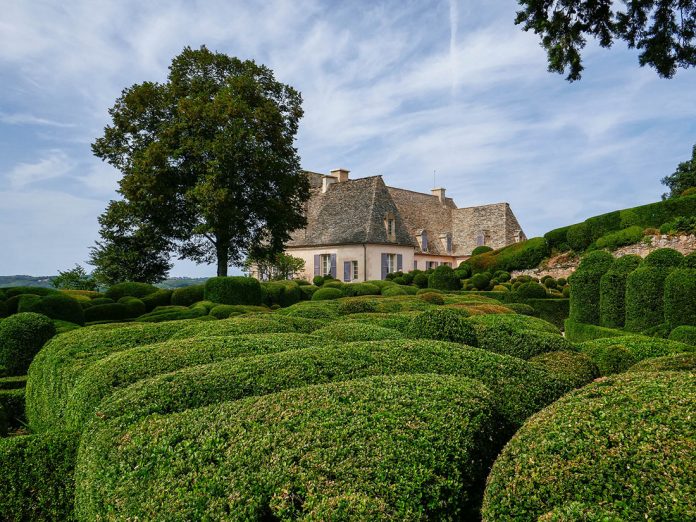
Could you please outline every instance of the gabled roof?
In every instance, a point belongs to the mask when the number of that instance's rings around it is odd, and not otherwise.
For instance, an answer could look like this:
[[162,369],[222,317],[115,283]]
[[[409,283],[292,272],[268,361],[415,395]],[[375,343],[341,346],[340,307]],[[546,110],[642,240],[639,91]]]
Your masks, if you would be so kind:
[[[335,182],[329,185],[325,193],[322,193],[320,174],[310,173],[311,196],[306,206],[307,228],[294,232],[288,246],[293,247],[319,245],[360,244],[364,243],[383,244],[389,243],[408,246],[416,246],[409,229],[405,224],[381,176],[374,176],[341,182]],[[388,238],[385,220],[388,215],[395,219],[395,232],[394,239]]]

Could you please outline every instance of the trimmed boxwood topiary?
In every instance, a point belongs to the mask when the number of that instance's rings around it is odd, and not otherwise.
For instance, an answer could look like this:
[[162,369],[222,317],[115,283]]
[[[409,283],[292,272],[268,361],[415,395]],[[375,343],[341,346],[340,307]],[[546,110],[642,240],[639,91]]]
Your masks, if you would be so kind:
[[461,283],[458,276],[457,276],[452,268],[446,265],[439,265],[428,277],[428,287],[431,288],[447,291],[452,290],[459,290],[461,287]]
[[395,285],[383,288],[381,292],[383,296],[388,297],[393,297],[398,296],[409,295],[405,287],[399,286],[395,284]]
[[641,258],[636,255],[627,255],[616,259],[611,266],[611,268],[600,278],[600,325],[609,328],[620,328],[624,326],[625,322],[625,305],[626,283],[629,273],[638,268],[641,262]]
[[519,299],[543,299],[548,297],[547,292],[543,285],[535,282],[526,282],[519,286],[515,293]]
[[407,328],[406,333],[409,337],[416,338],[421,338],[454,342],[461,343],[471,346],[477,346],[477,341],[476,334],[472,325],[466,322],[462,315],[453,310],[441,308],[424,312],[414,317]]
[[413,278],[413,284],[417,287],[423,289],[428,287],[428,275],[422,272],[418,272],[420,273],[415,274]]
[[[77,473],[76,509],[81,519],[93,520],[108,516],[119,518],[180,518],[188,520],[214,518],[224,511],[242,519],[314,517],[318,520],[391,518],[468,518],[477,511],[479,488],[499,443],[494,428],[499,421],[489,390],[474,380],[432,375],[403,375],[391,377],[379,377],[303,388],[148,420],[126,429],[118,447],[95,438],[82,446]],[[150,471],[145,475],[129,465],[137,460]],[[168,451],[167,460],[152,457]],[[196,488],[186,486],[195,476]]]
[[683,325],[696,326],[696,269],[675,269],[669,274],[665,280],[664,289],[664,314],[665,320],[670,330]]
[[141,298],[159,291],[160,289],[150,284],[138,282],[124,282],[112,286],[105,292],[105,296],[114,300],[117,301],[121,298],[127,296]]
[[291,281],[274,281],[261,284],[265,294],[264,301],[268,306],[277,305],[281,307],[287,307],[299,302],[302,298],[302,292],[297,284]]
[[319,287],[312,285],[300,285],[301,299],[304,300],[311,300],[312,296],[319,288]]
[[530,305],[525,303],[506,303],[504,307],[508,308],[518,314],[530,316],[536,316],[536,312],[534,308]]
[[339,317],[337,310],[339,303],[334,300],[322,300],[318,301],[312,301],[302,302],[287,308],[278,310],[275,314],[307,318],[310,319],[323,319],[332,320]]
[[250,277],[232,276],[230,277],[216,277],[208,279],[205,284],[205,299],[214,302],[222,304],[235,304],[258,305],[262,305],[262,290],[259,281]]
[[599,376],[599,370],[594,362],[585,354],[573,351],[562,350],[542,354],[531,358],[529,362],[542,366],[555,376],[561,380],[568,383],[571,387],[576,388],[582,387]]
[[506,326],[488,327],[477,324],[476,331],[476,337],[478,346],[484,349],[503,354],[517,357],[527,360],[534,356],[548,352],[563,350],[570,351],[574,349],[573,345],[561,336],[555,333],[533,330],[528,330]]
[[667,248],[658,248],[646,256],[643,261],[643,265],[646,266],[666,268],[671,268],[678,267],[682,264],[684,256],[679,252],[673,249]]
[[114,303],[110,304],[95,305],[84,310],[86,322],[103,321],[123,321],[129,317],[129,308],[125,305],[121,303]]
[[400,331],[402,333],[406,331],[411,321],[419,312],[401,312],[399,313],[369,313],[351,314],[347,319],[351,321],[357,321]]
[[60,320],[76,324],[82,326],[85,322],[85,317],[82,306],[76,299],[68,295],[61,293],[49,294],[36,300],[30,304],[26,305],[21,302],[21,311],[40,313],[53,319]]
[[473,324],[482,326],[488,328],[503,328],[519,330],[532,330],[560,335],[560,330],[552,324],[544,320],[530,316],[518,314],[507,314],[489,314],[473,316],[466,320]]
[[577,322],[591,324],[599,324],[600,282],[601,278],[610,268],[614,260],[612,255],[604,251],[595,251],[584,256],[578,268],[570,277],[570,305],[569,318]]
[[428,303],[435,305],[444,305],[445,303],[444,297],[440,293],[436,292],[428,291],[430,292],[419,292],[418,295],[420,299]]
[[571,249],[577,252],[582,252],[589,246],[592,241],[592,235],[586,223],[582,222],[569,227],[566,232],[566,240]]
[[46,316],[34,313],[19,313],[0,321],[0,367],[4,367],[6,375],[12,376],[17,375],[25,375],[31,362],[42,347],[56,332],[53,322]]
[[22,427],[25,423],[26,419],[25,410],[25,392],[24,388],[17,388],[13,389],[8,389],[0,390],[0,406],[5,412],[7,424],[10,428],[15,429]]
[[397,330],[369,324],[357,321],[343,321],[330,324],[313,332],[312,335],[318,339],[340,342],[367,341],[373,341],[391,339],[400,339],[405,336]]
[[0,377],[0,390],[6,390],[24,388],[26,385],[27,377],[28,376],[24,375],[22,376]]
[[629,368],[626,372],[650,372],[679,371],[692,372],[696,371],[696,353],[692,352],[690,353],[679,353],[671,355],[659,357],[651,357],[637,363]]
[[174,321],[190,319],[197,319],[208,315],[209,312],[207,306],[195,304],[190,307],[176,306],[161,306],[146,314],[140,316],[135,320],[138,322],[157,322]]
[[4,291],[6,299],[16,296],[24,294],[30,294],[34,295],[43,296],[59,293],[59,291],[54,289],[50,288],[27,286],[20,286],[16,287],[5,288]]
[[322,287],[312,294],[312,301],[334,300],[340,298],[344,296],[343,292],[339,288]]
[[145,305],[142,300],[135,297],[126,296],[119,299],[117,303],[124,305],[127,311],[127,317],[132,318],[140,316],[146,313],[146,309]]
[[146,312],[150,312],[159,306],[167,306],[171,304],[171,298],[173,294],[173,290],[163,289],[158,291],[141,298],[146,308]]
[[664,356],[677,353],[692,352],[696,351],[696,347],[683,343],[664,339],[641,336],[626,336],[622,337],[613,337],[597,339],[579,344],[580,350],[589,354],[591,350],[601,347],[606,349],[619,348],[624,349],[629,352],[636,362],[647,358]]
[[696,378],[687,372],[665,372],[661,373],[633,373],[596,382],[564,397],[529,420],[507,445],[496,461],[488,479],[482,513],[484,521],[532,520],[580,498],[588,505],[601,506],[606,512],[615,513],[622,520],[689,520],[696,510],[696,498],[693,494],[693,478],[696,472],[693,455],[693,405],[696,398]]
[[472,250],[471,255],[473,256],[481,254],[492,251],[494,249],[489,246],[485,245],[481,245],[476,247]]
[[42,433],[0,439],[0,468],[2,472],[0,483],[0,512],[3,520],[53,520],[68,521],[75,520],[73,511],[74,493],[74,469],[79,439],[79,435],[74,433]]
[[669,340],[677,341],[694,346],[696,346],[696,326],[680,326],[671,331],[669,336]]
[[350,297],[351,296],[380,295],[380,288],[374,284],[368,283],[354,283],[346,285],[345,290],[345,295]]
[[[544,299],[529,299],[525,300],[526,304],[532,307],[533,314],[526,313],[525,315],[534,315],[554,325],[559,329],[564,329],[564,321],[569,317],[569,300],[564,298],[548,298]],[[518,313],[522,313],[518,309],[513,307],[514,303],[507,303],[504,305],[510,307]]]
[[346,299],[339,303],[337,310],[338,313],[342,315],[346,315],[358,313],[373,313],[377,311],[377,306],[375,300],[359,299]]
[[629,274],[626,283],[626,301],[625,305],[626,311],[625,329],[629,331],[640,332],[659,325],[664,322],[664,283],[671,269],[662,267],[648,266],[642,266]]
[[171,295],[171,304],[178,306],[189,306],[197,302],[204,300],[205,284],[200,284],[174,289]]

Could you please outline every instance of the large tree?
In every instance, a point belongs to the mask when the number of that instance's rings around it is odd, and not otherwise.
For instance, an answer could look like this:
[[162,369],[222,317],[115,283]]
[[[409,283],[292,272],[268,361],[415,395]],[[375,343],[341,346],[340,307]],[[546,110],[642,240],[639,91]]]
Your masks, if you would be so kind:
[[636,48],[640,51],[639,62],[641,66],[648,65],[656,69],[659,75],[670,79],[678,68],[687,68],[696,65],[696,0],[624,0],[620,1],[604,0],[517,0],[523,9],[517,13],[516,24],[522,24],[525,31],[532,30],[541,36],[541,44],[547,50],[549,70],[563,74],[568,70],[567,80],[572,81],[580,79],[583,68],[580,52],[585,47],[588,36],[596,38],[602,47],[610,47],[615,40],[624,40],[630,48]]
[[246,255],[281,251],[292,230],[305,226],[303,206],[309,195],[308,181],[300,168],[300,161],[294,142],[302,112],[300,93],[276,80],[271,70],[252,61],[243,61],[202,47],[196,51],[188,47],[172,61],[166,83],[145,82],[125,89],[110,112],[112,122],[92,147],[95,154],[123,172],[119,190],[128,203],[127,209],[173,244],[181,257],[204,263],[217,262],[217,275],[226,275],[229,265],[240,265]]
[[674,173],[663,178],[661,182],[669,188],[671,192],[663,194],[663,199],[669,198],[678,197],[685,191],[696,186],[696,145],[693,146],[691,159],[680,163]]

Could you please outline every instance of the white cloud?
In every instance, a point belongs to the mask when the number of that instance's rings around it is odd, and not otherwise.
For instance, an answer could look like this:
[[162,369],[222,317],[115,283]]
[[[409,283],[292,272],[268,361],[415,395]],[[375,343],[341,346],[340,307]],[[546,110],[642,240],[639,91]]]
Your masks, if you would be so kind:
[[17,113],[9,114],[0,112],[0,123],[3,123],[11,125],[33,125],[53,127],[66,128],[74,127],[75,125],[70,123],[60,122],[36,116],[31,114],[21,113]]
[[59,178],[69,173],[73,169],[75,165],[73,161],[64,151],[57,149],[46,151],[42,158],[35,162],[27,162],[19,164],[9,171],[6,177],[11,187],[17,189],[39,182],[46,181],[55,178]]

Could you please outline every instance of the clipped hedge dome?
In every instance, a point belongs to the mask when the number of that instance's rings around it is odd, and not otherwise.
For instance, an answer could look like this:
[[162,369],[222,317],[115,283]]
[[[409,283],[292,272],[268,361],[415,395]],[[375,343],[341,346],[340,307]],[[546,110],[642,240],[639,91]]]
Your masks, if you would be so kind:
[[333,300],[338,299],[344,296],[343,292],[337,288],[326,287],[322,287],[313,293],[312,297],[312,301]]
[[664,322],[664,283],[671,269],[662,267],[650,266],[642,266],[629,274],[626,283],[626,312],[625,329],[629,331],[640,332],[659,325]]
[[395,284],[395,285],[383,288],[381,292],[383,296],[388,297],[402,296],[409,295],[409,292],[405,289],[408,287],[403,287]]
[[585,354],[573,351],[562,350],[542,354],[531,358],[529,362],[542,366],[555,376],[564,381],[574,388],[579,388],[590,382],[599,376],[599,370],[593,361]]
[[544,298],[548,297],[547,292],[541,284],[531,281],[521,284],[516,291],[516,292],[519,297],[523,299],[531,299]]
[[122,282],[111,287],[105,292],[105,296],[114,300],[117,301],[121,298],[127,296],[141,298],[159,291],[160,289],[150,284],[137,282]]
[[43,346],[56,332],[53,322],[45,315],[29,312],[16,314],[0,321],[0,367],[4,367],[6,375],[12,376],[17,375],[25,375],[33,359]]
[[696,346],[696,326],[680,326],[671,331],[669,336],[669,340],[680,342],[694,346]]
[[125,306],[127,315],[127,317],[132,318],[138,317],[146,313],[146,307],[143,301],[135,297],[126,296],[119,299],[118,304]]
[[428,277],[428,287],[446,291],[451,290],[458,290],[462,287],[459,278],[453,269],[446,265],[439,265]]
[[374,284],[368,283],[354,283],[346,285],[345,290],[345,295],[350,297],[355,296],[376,295],[380,295],[380,288]]
[[626,283],[629,273],[636,269],[640,265],[641,259],[638,255],[625,255],[615,260],[608,271],[600,278],[600,326],[611,328],[622,328],[625,323],[625,303]]
[[643,261],[643,265],[646,266],[666,268],[671,268],[678,267],[682,264],[684,257],[680,252],[669,248],[658,248],[646,256]]
[[167,306],[171,304],[171,299],[173,294],[173,290],[167,290],[163,289],[153,293],[146,296],[141,299],[145,305],[147,313],[153,310],[159,306]]
[[591,324],[599,324],[600,316],[599,312],[600,306],[600,279],[612,266],[614,259],[612,255],[604,251],[593,251],[583,257],[577,270],[569,277],[570,287],[570,319],[577,322]]
[[669,274],[665,280],[664,289],[664,315],[665,321],[672,329],[683,325],[696,326],[696,269],[675,269]]
[[[395,377],[379,377],[303,388],[147,420],[127,428],[118,447],[98,436],[82,445],[78,466],[76,507],[79,517],[88,521],[109,516],[117,518],[179,518],[188,520],[214,518],[228,512],[241,519],[313,518],[317,520],[355,519],[360,520],[418,518],[467,518],[476,512],[478,487],[497,448],[494,426],[498,421],[489,390],[476,381],[446,376],[404,375]],[[157,458],[163,451],[169,456],[165,459]],[[140,471],[146,465],[147,475]]]
[[466,322],[462,315],[453,310],[441,308],[427,311],[415,316],[411,321],[406,331],[407,336],[414,338],[421,338],[462,343],[471,346],[477,346],[476,333],[472,325]]
[[70,322],[82,326],[85,322],[85,315],[82,307],[76,299],[66,294],[59,293],[49,294],[41,298],[30,306],[26,311],[36,312],[47,316],[53,319]]
[[130,309],[124,303],[112,303],[110,304],[101,304],[90,307],[84,310],[85,320],[87,322],[102,321],[122,321],[129,318]]
[[397,330],[369,324],[357,321],[343,321],[341,322],[335,322],[313,332],[312,335],[318,339],[341,342],[368,341],[372,341],[404,338],[403,334]]
[[377,311],[377,304],[375,300],[359,299],[347,299],[338,304],[337,312],[341,315],[346,315],[358,313],[373,313]]
[[647,358],[639,362],[627,370],[629,372],[650,372],[679,371],[692,372],[696,371],[696,353],[681,353],[660,357]]
[[693,494],[693,478],[696,474],[696,462],[693,458],[693,405],[696,400],[696,378],[688,372],[665,372],[656,374],[638,373],[611,378],[591,384],[562,398],[529,420],[507,445],[496,461],[488,478],[482,513],[484,521],[534,520],[579,498],[588,506],[601,506],[605,512],[614,513],[622,520],[690,520],[696,510],[696,498]]
[[214,277],[207,280],[205,284],[204,296],[205,300],[221,304],[234,304],[261,305],[263,296],[262,288],[258,280],[250,277],[234,276],[229,277]]
[[640,336],[620,336],[596,339],[579,344],[579,349],[593,359],[600,369],[601,375],[606,375],[623,372],[637,362],[647,358],[658,357],[679,353],[692,352],[696,351],[696,347],[670,340]]
[[174,289],[171,295],[171,305],[180,306],[189,306],[200,301],[204,301],[205,286],[204,284],[200,284]]

